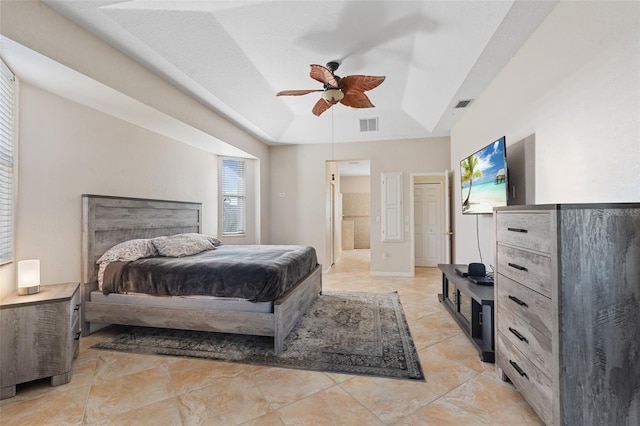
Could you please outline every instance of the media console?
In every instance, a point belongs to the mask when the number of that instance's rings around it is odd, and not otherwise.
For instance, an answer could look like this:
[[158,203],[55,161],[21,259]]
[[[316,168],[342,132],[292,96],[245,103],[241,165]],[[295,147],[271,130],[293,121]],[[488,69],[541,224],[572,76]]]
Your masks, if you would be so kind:
[[494,287],[477,285],[456,273],[455,268],[465,267],[467,265],[438,264],[438,268],[442,271],[442,293],[438,295],[440,301],[450,313],[454,319],[465,333],[479,353],[482,361],[495,363],[494,326]]

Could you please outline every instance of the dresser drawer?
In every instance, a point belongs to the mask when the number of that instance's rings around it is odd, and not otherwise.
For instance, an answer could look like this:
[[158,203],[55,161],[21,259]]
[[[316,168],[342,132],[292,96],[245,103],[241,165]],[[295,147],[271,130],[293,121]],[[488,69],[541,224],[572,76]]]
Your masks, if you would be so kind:
[[504,335],[498,332],[498,351],[497,364],[509,378],[527,401],[541,418],[545,424],[552,424],[553,418],[552,410],[553,402],[552,382],[550,378],[537,369],[521,352],[516,349]]
[[77,289],[68,303],[69,315],[69,319],[66,349],[64,363],[65,361],[65,371],[71,371],[72,362],[77,356],[79,352],[79,343],[81,322],[80,317],[81,304],[80,295],[80,291]]
[[81,303],[80,298],[80,291],[76,291],[70,301],[69,306],[71,322],[72,325],[80,316]]
[[552,280],[551,267],[551,258],[549,257],[518,249],[497,244],[497,257],[496,262],[498,270],[501,274],[546,296],[551,298],[551,284]]
[[496,216],[496,237],[498,242],[546,253],[551,253],[551,215],[549,212],[541,213],[509,213],[499,212]]
[[70,352],[67,356],[73,359],[77,358],[79,351],[79,344],[81,333],[81,324],[79,310],[76,310],[77,314],[73,318],[71,325],[71,336],[70,334],[71,342],[71,348]]
[[499,274],[496,274],[497,305],[502,306],[511,311],[531,326],[541,332],[545,336],[550,337],[552,328],[552,310],[551,299],[546,297]]
[[529,361],[551,379],[552,348],[552,344],[550,336],[546,336],[534,328],[529,326],[524,320],[511,312],[508,308],[499,303],[498,306],[498,331],[502,333],[517,349],[528,357]]

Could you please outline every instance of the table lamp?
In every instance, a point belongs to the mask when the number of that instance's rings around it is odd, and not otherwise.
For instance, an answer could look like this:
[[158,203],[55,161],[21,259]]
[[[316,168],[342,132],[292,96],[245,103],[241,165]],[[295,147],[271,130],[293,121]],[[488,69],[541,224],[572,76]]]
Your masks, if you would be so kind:
[[18,261],[18,294],[21,295],[37,294],[40,290],[40,259],[32,259],[30,260]]

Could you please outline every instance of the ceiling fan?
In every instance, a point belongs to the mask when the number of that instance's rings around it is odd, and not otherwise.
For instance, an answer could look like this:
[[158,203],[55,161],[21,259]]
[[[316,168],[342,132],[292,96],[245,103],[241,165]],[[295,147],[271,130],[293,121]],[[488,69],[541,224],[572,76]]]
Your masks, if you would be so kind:
[[339,102],[347,106],[354,108],[369,108],[374,106],[364,92],[372,89],[384,82],[385,76],[376,76],[354,75],[342,77],[337,76],[333,73],[338,69],[340,62],[336,61],[327,62],[326,67],[319,65],[311,65],[310,77],[324,84],[324,89],[306,90],[287,90],[278,92],[275,96],[298,96],[316,92],[323,92],[322,96],[313,107],[312,111],[317,117],[329,108]]

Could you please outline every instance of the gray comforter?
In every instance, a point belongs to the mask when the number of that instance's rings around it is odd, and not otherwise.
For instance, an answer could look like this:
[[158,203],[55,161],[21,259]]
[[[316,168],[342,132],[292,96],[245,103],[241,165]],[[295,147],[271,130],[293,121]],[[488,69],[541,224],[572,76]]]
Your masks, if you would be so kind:
[[177,258],[163,257],[144,258],[131,262],[113,262],[108,265],[104,272],[103,294],[130,292],[169,296],[204,295],[246,299],[253,302],[264,302],[273,301],[316,268],[317,264],[317,256],[314,248],[307,246],[261,245],[222,245],[213,250],[203,252],[195,255]]

